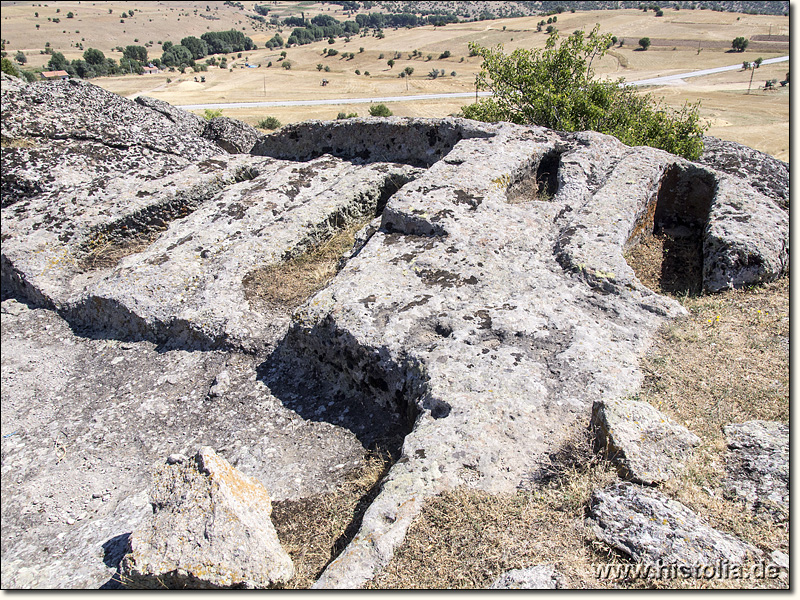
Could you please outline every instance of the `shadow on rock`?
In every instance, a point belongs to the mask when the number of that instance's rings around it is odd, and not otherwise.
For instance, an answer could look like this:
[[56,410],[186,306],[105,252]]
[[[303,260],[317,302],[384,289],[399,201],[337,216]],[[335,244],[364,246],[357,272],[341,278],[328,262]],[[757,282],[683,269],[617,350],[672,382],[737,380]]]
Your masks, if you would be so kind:
[[[257,371],[258,377],[286,407],[308,421],[324,422],[350,430],[365,448],[386,451],[397,459],[404,439],[411,430],[416,419],[418,411],[416,402],[410,401],[405,387],[397,388],[398,373],[404,369],[380,354],[360,347],[355,342],[339,348],[335,358],[317,355],[311,347],[298,347],[290,332]],[[389,364],[392,371],[387,374],[384,363]]]
[[103,544],[104,556],[103,561],[106,566],[117,569],[112,577],[99,588],[102,589],[124,589],[120,573],[120,564],[129,547],[130,532],[118,535],[110,539]]

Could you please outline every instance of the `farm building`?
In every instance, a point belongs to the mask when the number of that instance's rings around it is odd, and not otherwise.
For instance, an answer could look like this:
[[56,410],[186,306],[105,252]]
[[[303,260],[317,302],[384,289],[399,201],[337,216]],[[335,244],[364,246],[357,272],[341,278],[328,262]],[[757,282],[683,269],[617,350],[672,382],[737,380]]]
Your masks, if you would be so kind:
[[51,80],[56,79],[68,79],[69,75],[66,71],[62,70],[57,71],[41,72],[41,78]]

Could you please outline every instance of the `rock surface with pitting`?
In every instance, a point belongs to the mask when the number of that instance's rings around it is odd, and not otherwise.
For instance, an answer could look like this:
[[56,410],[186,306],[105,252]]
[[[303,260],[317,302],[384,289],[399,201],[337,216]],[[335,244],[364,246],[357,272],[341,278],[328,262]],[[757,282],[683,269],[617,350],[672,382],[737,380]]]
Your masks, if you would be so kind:
[[697,162],[742,179],[750,186],[773,200],[784,209],[788,211],[789,203],[789,183],[790,173],[789,164],[763,152],[732,142],[709,136],[703,138],[704,150]]
[[[631,396],[642,382],[639,361],[660,324],[685,310],[641,284],[623,256],[650,229],[688,225],[697,237],[716,226],[706,272],[724,269],[724,282],[739,286],[777,276],[788,229],[772,199],[747,191],[747,209],[764,215],[740,224],[741,201],[730,193],[717,194],[716,182],[730,176],[654,149],[627,147],[610,136],[451,119],[363,119],[295,124],[258,140],[249,154],[230,154],[203,136],[197,117],[152,100],[132,102],[86,83],[10,81],[3,75],[2,274],[3,312],[3,582],[12,587],[112,587],[127,535],[142,521],[150,481],[146,467],[158,459],[210,444],[243,473],[255,477],[279,499],[293,500],[335,490],[377,445],[398,456],[350,543],[316,583],[318,587],[360,587],[385,566],[427,497],[459,486],[495,492],[517,490],[564,441],[572,425],[586,426],[593,402]],[[251,302],[252,270],[281,266],[363,218],[365,223],[331,283],[300,306]],[[749,256],[747,264],[725,259],[726,247]]]
[[770,515],[776,522],[785,521],[789,515],[789,426],[778,422],[752,421],[744,423],[727,425],[724,429],[727,438],[728,450],[726,457],[726,491],[729,496],[744,501],[750,510]]
[[646,402],[626,400],[601,400],[594,402],[590,426],[594,431],[598,448],[605,456],[616,464],[622,477],[636,483],[650,485],[664,482],[672,477],[684,467],[683,463],[693,448],[701,443],[700,438],[659,411]]
[[501,575],[497,580],[493,582],[489,589],[559,589],[563,587],[563,578],[559,572],[551,565],[538,565],[529,568],[512,570]]
[[140,95],[135,98],[136,103],[151,109],[162,114],[182,129],[196,135],[201,135],[205,129],[208,122],[203,118],[193,113],[174,107],[167,102],[150,97]]
[[204,589],[227,588],[261,589],[273,587],[291,579],[295,572],[291,559],[281,546],[270,518],[272,505],[269,493],[258,481],[239,472],[209,447],[202,447],[193,458],[171,457],[156,475],[150,499],[154,514],[134,530],[129,539],[130,550],[121,562],[121,577],[127,587],[143,589],[184,588]]
[[652,564],[659,560],[661,564],[696,565],[711,565],[723,559],[732,564],[744,564],[746,560],[760,557],[762,553],[755,547],[733,536],[710,527],[706,521],[681,503],[671,499],[659,491],[629,483],[621,483],[606,489],[594,492],[591,498],[587,523],[598,538],[617,550],[629,556],[637,563]]

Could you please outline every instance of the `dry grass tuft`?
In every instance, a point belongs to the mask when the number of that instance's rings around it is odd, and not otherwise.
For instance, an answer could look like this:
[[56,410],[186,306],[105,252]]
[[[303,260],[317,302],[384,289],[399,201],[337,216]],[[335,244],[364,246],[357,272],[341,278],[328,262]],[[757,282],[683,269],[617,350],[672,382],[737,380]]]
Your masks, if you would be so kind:
[[369,454],[364,466],[352,472],[344,483],[340,484],[336,492],[295,500],[278,501],[273,503],[272,520],[282,546],[290,554],[296,569],[296,576],[284,587],[294,589],[305,589],[310,587],[328,564],[339,554],[354,536],[359,527],[365,510],[377,495],[380,482],[394,461],[387,452],[376,451]]
[[33,140],[28,138],[12,138],[5,135],[1,135],[0,138],[0,147],[5,148],[30,148],[37,147],[37,143]]
[[702,290],[702,240],[700,235],[692,237],[673,237],[660,233],[642,235],[638,244],[625,254],[625,258],[642,284],[653,290],[666,295],[699,295]]
[[789,377],[788,362],[789,340],[789,277],[749,290],[732,290],[713,295],[683,298],[682,303],[689,312],[687,317],[669,323],[659,333],[653,349],[642,364],[646,375],[641,398],[649,401],[672,416],[676,416],[692,430],[711,443],[722,439],[722,427],[730,423],[759,419],[788,422],[789,412]]
[[340,230],[326,242],[315,246],[304,253],[275,265],[271,265],[256,271],[247,276],[244,281],[247,298],[251,304],[295,308],[325,286],[338,273],[340,260],[344,252],[352,248],[355,241],[355,234],[370,222],[364,220]]
[[486,588],[504,571],[545,563],[553,564],[564,575],[566,587],[578,589],[608,587],[607,582],[596,579],[593,564],[621,561],[618,555],[602,544],[594,542],[584,523],[584,511],[592,491],[618,481],[613,465],[597,458],[590,450],[591,442],[584,428],[576,432],[556,454],[545,484],[534,489],[502,494],[491,494],[483,491],[459,489],[427,500],[420,515],[410,527],[405,540],[388,566],[367,586],[374,589],[473,589]]
[[155,241],[161,231],[138,235],[121,241],[117,240],[108,240],[101,236],[97,238],[90,244],[88,252],[82,256],[78,263],[79,268],[83,271],[88,271],[115,267],[124,257],[144,251]]

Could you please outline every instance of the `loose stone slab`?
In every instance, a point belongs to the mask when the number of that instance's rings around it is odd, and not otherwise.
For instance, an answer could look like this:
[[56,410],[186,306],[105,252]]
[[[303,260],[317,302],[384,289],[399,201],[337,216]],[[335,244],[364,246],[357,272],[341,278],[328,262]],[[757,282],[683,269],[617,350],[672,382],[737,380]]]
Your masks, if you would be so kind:
[[156,475],[151,497],[154,514],[133,531],[129,539],[130,551],[121,562],[121,577],[127,587],[155,589],[172,588],[235,588],[258,589],[268,588],[290,580],[295,572],[291,559],[281,546],[270,518],[272,507],[269,492],[256,480],[240,473],[208,447],[202,447],[192,459],[173,455]]
[[590,511],[587,523],[598,538],[632,558],[637,563],[652,564],[659,560],[661,564],[696,565],[712,565],[725,558],[729,563],[742,565],[748,558],[758,557],[762,554],[760,550],[733,536],[710,527],[704,519],[679,502],[672,500],[657,490],[622,482],[607,489],[595,491],[590,501]]
[[623,477],[637,483],[652,485],[666,481],[683,468],[682,461],[687,458],[692,448],[702,443],[700,438],[659,411],[646,402],[623,400],[602,400],[594,402],[590,426],[595,433],[598,449],[618,466]]
[[496,580],[492,584],[489,589],[560,589],[562,586],[563,578],[553,565],[539,565],[528,568],[512,570],[503,574]]
[[241,153],[249,153],[257,141],[263,136],[253,127],[243,122],[225,117],[217,117],[208,121],[202,133],[203,137],[215,142],[226,151],[232,154]]
[[729,496],[743,501],[753,511],[767,514],[777,521],[782,521],[788,519],[789,503],[789,426],[780,422],[750,421],[745,423],[728,425],[724,429],[727,438],[728,450],[726,457],[726,491]]

